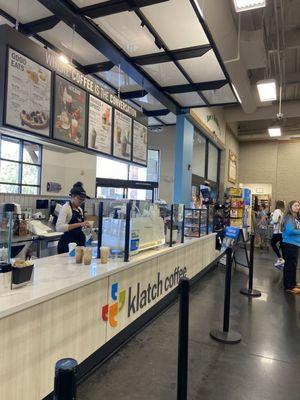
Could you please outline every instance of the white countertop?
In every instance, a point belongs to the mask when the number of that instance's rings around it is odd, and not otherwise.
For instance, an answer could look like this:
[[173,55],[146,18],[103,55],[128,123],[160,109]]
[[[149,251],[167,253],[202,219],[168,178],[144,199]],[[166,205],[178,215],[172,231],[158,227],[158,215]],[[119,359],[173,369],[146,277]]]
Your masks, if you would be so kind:
[[75,263],[75,257],[70,257],[66,254],[52,256],[34,260],[35,268],[33,285],[31,284],[12,290],[4,285],[5,274],[0,274],[0,319],[50,299],[88,284],[93,281],[99,280],[147,261],[174,251],[180,247],[188,246],[196,241],[204,240],[207,236],[199,238],[187,239],[184,244],[177,244],[172,247],[160,247],[159,249],[144,251],[137,255],[131,257],[130,261],[126,262],[118,260],[111,260],[106,264],[101,264],[99,259],[93,259],[91,265],[87,266],[83,265],[79,265]]

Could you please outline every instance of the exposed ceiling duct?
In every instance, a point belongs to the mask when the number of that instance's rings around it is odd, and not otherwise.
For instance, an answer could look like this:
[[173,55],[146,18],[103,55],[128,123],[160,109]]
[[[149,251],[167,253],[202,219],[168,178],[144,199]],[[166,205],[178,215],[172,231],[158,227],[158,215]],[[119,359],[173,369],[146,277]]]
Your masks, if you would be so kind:
[[[238,33],[233,18],[229,1],[220,0],[208,1],[197,0],[200,8],[202,8],[204,18],[210,30],[217,47],[225,64],[226,68],[237,91],[241,99],[244,112],[249,113],[253,113],[256,109],[256,102],[252,90],[246,67],[243,58],[243,53],[240,57],[238,46]],[[235,42],[236,46],[233,45]]]

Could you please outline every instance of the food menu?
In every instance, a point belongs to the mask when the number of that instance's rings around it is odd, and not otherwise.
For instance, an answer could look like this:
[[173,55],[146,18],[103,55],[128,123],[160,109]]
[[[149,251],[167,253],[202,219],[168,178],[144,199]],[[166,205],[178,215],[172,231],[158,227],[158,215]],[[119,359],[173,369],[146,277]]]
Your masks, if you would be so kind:
[[77,86],[58,76],[56,76],[55,85],[55,94],[54,117],[54,126],[53,128],[54,138],[77,145],[84,146],[85,142],[85,132],[86,110],[86,92]]
[[115,109],[114,120],[114,138],[113,155],[117,157],[129,160],[131,159],[132,139],[132,118],[123,113]]
[[10,48],[8,49],[8,66],[7,89],[6,118],[6,124],[29,131],[49,136],[51,81],[51,72],[47,69],[16,51]]
[[147,127],[141,124],[136,121],[134,121],[133,130],[133,162],[140,163],[144,165],[148,164],[147,163]]
[[95,97],[91,95],[89,97],[89,114],[88,143],[88,147],[95,150],[108,154],[111,154],[112,130],[112,107]]

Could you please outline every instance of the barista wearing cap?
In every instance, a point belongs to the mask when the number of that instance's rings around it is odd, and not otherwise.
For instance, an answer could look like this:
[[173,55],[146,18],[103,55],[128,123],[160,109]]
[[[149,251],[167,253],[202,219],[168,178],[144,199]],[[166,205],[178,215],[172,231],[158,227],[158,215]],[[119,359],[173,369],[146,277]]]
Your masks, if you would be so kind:
[[60,210],[56,225],[56,230],[59,232],[64,232],[59,241],[58,246],[58,254],[65,253],[69,251],[68,247],[69,243],[75,242],[79,246],[85,246],[85,236],[82,230],[83,227],[90,227],[89,223],[84,221],[83,211],[81,207],[87,197],[88,198],[81,182],[76,182],[73,186],[70,192],[70,201],[66,202]]

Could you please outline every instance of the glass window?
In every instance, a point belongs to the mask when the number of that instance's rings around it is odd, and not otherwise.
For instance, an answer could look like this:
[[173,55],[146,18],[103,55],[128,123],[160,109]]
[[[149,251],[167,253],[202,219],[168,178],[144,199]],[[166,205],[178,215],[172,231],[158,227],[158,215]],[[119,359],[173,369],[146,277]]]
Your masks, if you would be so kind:
[[41,154],[40,150],[40,146],[36,144],[30,143],[26,143],[25,141],[23,148],[23,162],[24,162],[32,164],[40,164],[41,160],[40,161]]
[[130,165],[129,168],[129,180],[142,181],[147,181],[147,168],[145,167],[141,167],[134,165]]
[[96,177],[101,178],[128,180],[128,166],[126,163],[115,161],[117,160],[112,160],[104,157],[98,156],[97,159],[97,164]]
[[20,164],[16,162],[0,160],[0,182],[7,183],[14,183],[18,184],[19,182],[19,166]]
[[128,191],[128,199],[133,200],[152,200],[152,192],[151,190],[141,189],[135,189],[129,188]]
[[217,182],[218,174],[218,162],[219,152],[218,148],[213,145],[214,144],[209,143],[208,152],[208,174],[207,178],[212,181]]
[[6,137],[1,139],[1,158],[3,159],[7,159],[16,161],[20,161],[20,141],[18,140],[7,138]]
[[122,188],[104,187],[97,186],[97,198],[118,199],[123,199],[123,193],[124,189]]
[[205,165],[206,143],[206,139],[201,135],[198,132],[194,132],[193,152],[192,173],[196,175],[201,177],[205,177]]
[[159,150],[148,150],[148,156],[147,175],[147,181],[154,182],[158,182],[159,180]]
[[40,194],[41,178],[41,156],[42,148],[40,145],[24,141],[20,139],[11,138],[3,135],[0,140],[1,151],[0,166],[0,192],[6,193]]
[[22,184],[30,185],[34,185],[38,186],[39,182],[39,175],[40,167],[33,165],[23,164],[22,175]]

